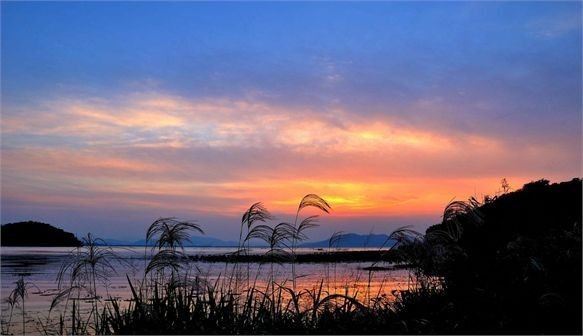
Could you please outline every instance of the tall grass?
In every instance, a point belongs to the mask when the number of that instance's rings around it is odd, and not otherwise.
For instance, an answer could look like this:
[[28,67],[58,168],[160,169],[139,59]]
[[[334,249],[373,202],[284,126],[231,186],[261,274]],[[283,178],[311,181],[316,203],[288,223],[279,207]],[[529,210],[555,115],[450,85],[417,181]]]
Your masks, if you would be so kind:
[[324,199],[317,195],[313,194],[308,194],[302,198],[298,206],[293,226],[294,231],[292,236],[291,251],[293,257],[292,264],[292,276],[293,290],[296,291],[296,281],[295,258],[295,249],[297,243],[307,239],[306,231],[309,229],[317,226],[317,215],[307,217],[298,223],[299,216],[302,209],[310,207],[318,209],[328,214],[331,209],[330,205]]
[[22,335],[26,334],[26,311],[25,302],[29,292],[30,288],[39,288],[31,282],[24,281],[24,275],[20,275],[20,278],[15,282],[15,286],[10,293],[6,300],[10,308],[9,318],[6,324],[6,329],[1,332],[8,334],[11,326],[14,308],[20,307],[22,322]]
[[[73,251],[70,258],[62,267],[57,280],[60,291],[53,301],[51,309],[65,302],[56,328],[44,328],[41,332],[55,334],[373,334],[541,333],[580,333],[581,182],[572,183],[575,200],[554,191],[540,196],[546,185],[543,180],[526,186],[522,193],[498,196],[479,202],[473,198],[465,202],[455,201],[445,206],[442,223],[429,228],[424,236],[406,226],[393,231],[378,253],[378,261],[355,273],[352,282],[337,289],[336,263],[332,263],[334,289],[330,285],[330,264],[326,264],[325,277],[310,287],[299,289],[296,282],[302,276],[296,274],[297,246],[308,237],[308,231],[318,225],[316,216],[303,213],[307,207],[329,214],[331,207],[323,198],[312,194],[305,196],[300,202],[293,221],[279,221],[260,203],[253,204],[241,217],[238,249],[226,259],[225,271],[213,278],[199,270],[197,261],[184,253],[184,246],[193,233],[203,234],[202,226],[193,222],[164,217],[152,223],[145,235],[150,246],[144,249],[144,275],[138,280],[126,276],[132,299],[128,302],[111,298],[107,292],[108,277],[115,271],[116,256],[89,234],[84,241],[86,245]],[[384,294],[385,277],[375,293],[371,284],[374,273],[387,266],[380,263],[396,261],[407,265],[409,283],[406,289],[394,289],[391,297]],[[31,285],[20,278],[7,301],[10,308],[8,323],[2,326],[2,333],[9,333],[14,309],[21,307],[23,332],[32,330],[26,323],[25,299]],[[257,240],[269,247],[262,258],[250,259],[250,248]],[[342,238],[342,233],[335,233],[329,239],[326,257],[333,254],[333,249]],[[284,278],[276,272],[283,264],[291,266],[291,279]],[[90,301],[90,312],[81,312],[83,299]],[[556,204],[550,211],[536,211],[547,203]],[[251,271],[251,261],[258,262],[255,274]],[[105,293],[99,288],[99,283],[105,283]],[[529,221],[520,221],[525,213]],[[565,201],[573,203],[566,208]]]
[[[275,219],[261,203],[254,203],[242,216],[238,248],[233,257],[233,272],[220,276],[212,282],[198,275],[193,276],[182,272],[181,263],[188,262],[188,258],[180,257],[162,265],[171,269],[171,277],[164,282],[155,281],[149,285],[154,289],[147,293],[128,278],[133,297],[129,307],[122,309],[116,301],[100,323],[108,326],[107,331],[118,334],[137,333],[171,334],[190,333],[252,334],[269,333],[325,333],[332,323],[340,324],[346,331],[355,331],[348,321],[354,320],[354,316],[385,317],[380,323],[392,323],[399,326],[398,317],[390,300],[379,293],[372,304],[359,301],[357,288],[352,294],[347,286],[344,293],[326,290],[323,279],[313,288],[297,289],[295,268],[297,244],[308,238],[307,231],[317,225],[317,216],[300,217],[300,212],[307,207],[313,207],[328,213],[331,208],[325,200],[316,195],[306,195],[299,204],[294,222],[270,223]],[[239,256],[248,253],[252,241],[262,241],[268,247],[263,260],[255,277],[251,276],[249,262],[246,272],[241,272]],[[286,262],[292,264],[292,279],[278,279],[275,274],[274,266]],[[159,238],[168,236],[169,227],[161,226],[158,237],[154,242],[159,250],[150,263],[170,244],[160,243]],[[270,267],[264,286],[259,286],[257,281],[263,263]],[[390,237],[404,242],[411,231],[401,229]],[[329,253],[342,237],[338,232],[330,238]],[[183,234],[173,246],[182,246]],[[239,284],[246,281],[247,285],[243,290],[239,290]],[[372,328],[369,324],[368,330],[381,330],[378,325]],[[188,227],[201,233],[200,227]],[[174,254],[176,249],[164,253]],[[373,300],[369,292],[367,299]],[[397,333],[403,329],[394,329]]]
[[[311,208],[328,214],[332,208],[323,198],[310,193],[300,201],[293,222],[278,222],[261,203],[254,203],[242,216],[238,247],[231,260],[233,267],[231,272],[225,271],[215,279],[208,278],[195,266],[192,273],[191,260],[184,252],[184,246],[193,233],[204,234],[201,227],[197,222],[179,220],[175,218],[160,218],[150,225],[146,233],[147,246],[145,252],[150,254],[146,261],[143,277],[139,280],[127,278],[131,299],[128,304],[113,298],[104,301],[98,290],[98,283],[107,281],[108,276],[116,271],[113,263],[119,259],[109,248],[100,246],[99,241],[88,235],[84,240],[84,246],[75,250],[59,272],[58,281],[60,292],[53,301],[51,309],[65,301],[65,306],[56,332],[62,334],[90,333],[95,334],[217,334],[340,333],[402,333],[410,330],[410,323],[400,318],[401,305],[412,300],[412,294],[419,290],[426,292],[436,287],[411,287],[408,293],[394,292],[396,299],[390,299],[379,290],[376,294],[371,293],[370,284],[372,273],[368,273],[368,287],[363,298],[357,286],[346,285],[343,292],[337,292],[336,263],[334,263],[334,288],[330,289],[330,272],[311,288],[297,289],[296,254],[298,244],[308,238],[308,231],[318,225],[316,215],[301,216],[304,209]],[[268,247],[254,277],[248,261],[244,272],[239,256],[248,254],[252,241],[263,241]],[[397,245],[406,247],[423,238],[417,233],[407,228],[401,228],[391,234],[390,239],[397,241]],[[291,264],[292,279],[280,279],[274,269],[284,263]],[[329,241],[328,254],[342,238],[342,233],[334,233]],[[89,314],[81,314],[80,299],[90,299],[91,307]],[[412,254],[416,249],[402,249],[400,253]],[[360,283],[360,272],[354,280],[355,284]],[[264,265],[268,267],[268,274],[263,269]],[[268,278],[260,283],[259,277]]]
[[[74,334],[79,333],[87,333],[90,327],[96,334],[101,330],[99,311],[103,302],[103,297],[99,292],[99,284],[103,284],[107,292],[109,276],[116,273],[115,263],[125,263],[125,261],[117,256],[110,247],[105,247],[105,242],[101,239],[95,238],[89,233],[82,241],[82,247],[78,247],[70,253],[68,258],[62,265],[57,274],[58,293],[53,299],[49,311],[49,317],[52,310],[64,302],[64,312],[68,310],[69,305],[72,301],[71,314],[71,322],[69,332],[64,325],[64,317],[60,316],[60,328],[61,332]],[[92,307],[84,321],[79,308],[81,300],[89,301]]]
[[[253,230],[257,230],[253,227],[259,222],[264,222],[275,219],[260,201],[252,205],[243,215],[241,221],[239,239],[237,254],[237,258],[242,251],[247,255],[250,249],[250,243],[254,236],[251,232]],[[250,264],[247,262],[247,288],[250,284]],[[243,230],[246,230],[245,238],[243,238]],[[236,281],[236,289],[238,286],[238,281]],[[237,266],[237,275],[239,271]]]

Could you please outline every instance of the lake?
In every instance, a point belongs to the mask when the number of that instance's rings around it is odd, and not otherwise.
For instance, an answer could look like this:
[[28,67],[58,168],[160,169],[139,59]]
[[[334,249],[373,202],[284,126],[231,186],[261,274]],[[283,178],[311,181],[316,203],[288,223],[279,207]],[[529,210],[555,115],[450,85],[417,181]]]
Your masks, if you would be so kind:
[[[63,309],[62,305],[58,306],[49,314],[49,309],[52,301],[59,291],[57,277],[61,266],[75,248],[51,247],[1,247],[1,319],[3,332],[18,333],[22,332],[22,318],[21,305],[12,309],[6,300],[15,286],[15,282],[22,277],[28,286],[28,295],[25,299],[25,325],[27,333],[44,333],[43,329],[53,329]],[[384,296],[391,300],[393,290],[407,289],[409,282],[409,271],[402,269],[384,269],[371,272],[365,270],[372,262],[341,262],[336,263],[296,263],[297,290],[314,289],[322,285],[323,290],[327,293],[349,294],[363,300],[373,297]],[[143,279],[145,266],[149,260],[150,249],[142,247],[111,247],[112,252],[119,258],[120,262],[112,261],[115,270],[109,273],[106,279],[97,283],[98,295],[105,299],[119,300],[121,306],[127,305],[132,297],[127,278],[136,283]],[[190,262],[184,272],[188,271],[190,276],[205,279],[211,283],[224,281],[234,274],[239,274],[246,279],[248,273],[250,281],[256,282],[258,288],[263,287],[271,276],[279,283],[291,286],[292,271],[290,263],[275,264],[241,263],[236,266],[232,264],[204,262]],[[187,247],[184,252],[190,256],[233,253],[237,248],[217,248]],[[89,311],[92,300],[80,300],[81,311]],[[311,248],[297,248],[297,254],[322,252]],[[260,248],[252,248],[248,253],[255,254],[264,254],[268,249]],[[246,281],[240,281],[240,286],[246,286]],[[332,249],[345,251],[351,249]],[[354,250],[365,250],[361,248]]]

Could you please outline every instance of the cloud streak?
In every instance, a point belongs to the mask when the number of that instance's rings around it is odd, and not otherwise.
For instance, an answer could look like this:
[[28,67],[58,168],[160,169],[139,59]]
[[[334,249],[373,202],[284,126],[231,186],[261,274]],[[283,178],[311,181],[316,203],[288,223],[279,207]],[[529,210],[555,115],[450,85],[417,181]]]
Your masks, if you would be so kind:
[[141,3],[2,3],[2,221],[37,219],[62,224],[76,232],[133,235],[157,216],[180,216],[207,220],[209,233],[234,239],[239,214],[253,202],[262,201],[282,217],[289,216],[304,193],[317,193],[329,199],[335,209],[326,229],[346,229],[350,223],[366,232],[373,226],[385,232],[406,222],[426,226],[438,220],[442,208],[450,199],[497,192],[500,178],[506,177],[515,188],[533,179],[565,180],[581,174],[581,3],[569,3],[275,3]]
[[577,160],[570,148],[561,148],[553,144],[525,146],[511,138],[488,137],[460,132],[436,132],[431,128],[402,128],[399,121],[382,118],[363,118],[356,112],[344,110],[315,111],[254,101],[223,99],[191,100],[181,97],[150,92],[129,94],[126,99],[60,99],[6,113],[3,121],[2,188],[4,197],[13,202],[34,206],[78,207],[96,210],[123,205],[133,209],[147,207],[168,214],[185,211],[208,216],[235,216],[253,202],[264,201],[275,213],[290,214],[302,194],[314,192],[326,197],[334,206],[336,217],[375,216],[426,216],[437,214],[449,198],[469,196],[472,192],[494,193],[499,180],[504,175],[517,185],[540,176],[562,178],[576,174]]

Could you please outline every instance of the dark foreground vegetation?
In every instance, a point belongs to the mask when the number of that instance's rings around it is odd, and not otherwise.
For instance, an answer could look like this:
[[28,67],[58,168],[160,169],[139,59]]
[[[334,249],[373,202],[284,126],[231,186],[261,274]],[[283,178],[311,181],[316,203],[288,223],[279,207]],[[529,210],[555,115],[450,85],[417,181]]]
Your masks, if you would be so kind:
[[54,227],[49,224],[32,221],[25,222],[11,223],[2,225],[0,231],[1,235],[1,246],[54,246],[58,247],[77,246],[81,246],[81,242],[72,234],[61,229]]
[[433,295],[422,296],[421,305],[434,308],[425,313],[411,306],[412,313],[428,321],[426,332],[449,333],[524,334],[581,334],[582,320],[582,248],[581,241],[582,187],[580,178],[567,182],[551,185],[548,181],[542,180],[526,184],[521,190],[486,199],[485,205],[471,199],[468,203],[454,202],[445,210],[443,223],[428,228],[425,236],[417,243],[402,247],[415,265],[421,277],[439,276],[442,289]]
[[[393,298],[368,292],[364,299],[348,288],[342,293],[327,293],[324,279],[313,289],[297,290],[295,264],[299,261],[294,249],[305,239],[308,230],[317,225],[315,216],[301,217],[303,208],[313,208],[326,213],[331,210],[326,201],[315,195],[308,195],[300,203],[295,222],[269,225],[273,218],[260,203],[254,204],[242,217],[238,252],[226,261],[225,273],[217,279],[205,279],[188,265],[197,264],[182,253],[181,247],[192,231],[203,232],[197,224],[166,218],[153,222],[147,233],[147,240],[156,244],[145,252],[153,254],[142,279],[128,279],[133,299],[128,306],[122,307],[120,300],[103,300],[96,284],[114,270],[115,256],[90,236],[85,239],[85,245],[61,269],[59,281],[60,294],[53,300],[53,306],[63,306],[70,319],[61,316],[52,330],[62,334],[92,333],[107,334],[543,334],[581,334],[582,272],[581,240],[582,186],[580,179],[553,185],[544,180],[527,184],[520,190],[485,198],[482,203],[473,198],[466,202],[454,201],[445,208],[442,224],[431,226],[424,235],[402,227],[388,237],[396,243],[389,254],[379,250],[379,260],[371,263],[370,272],[388,265],[385,260],[407,264],[413,280],[408,290],[396,291]],[[267,243],[271,247],[261,261],[265,266],[263,276],[269,280],[261,287],[243,260],[253,239]],[[272,266],[283,261],[292,268],[292,279],[276,279]],[[21,281],[9,299],[16,305],[21,301],[23,310],[27,285]],[[90,295],[92,308],[89,316],[80,314],[78,299],[83,295]],[[336,235],[331,237],[329,246],[334,247]]]

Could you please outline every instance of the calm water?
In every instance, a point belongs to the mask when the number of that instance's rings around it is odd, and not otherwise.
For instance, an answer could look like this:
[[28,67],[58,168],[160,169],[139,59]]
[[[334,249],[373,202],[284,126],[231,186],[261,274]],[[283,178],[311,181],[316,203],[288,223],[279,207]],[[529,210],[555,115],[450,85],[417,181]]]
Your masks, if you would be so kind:
[[[42,324],[53,324],[60,314],[63,307],[59,306],[49,314],[49,307],[58,290],[56,278],[60,268],[72,249],[56,247],[51,248],[29,247],[1,247],[1,318],[4,332],[8,326],[11,333],[19,333],[22,329],[22,317],[20,307],[14,308],[11,323],[8,324],[11,309],[6,299],[14,288],[16,281],[22,276],[29,285],[28,297],[25,302],[26,333],[41,333],[43,329]],[[348,293],[366,301],[367,295],[375,296],[384,294],[390,299],[392,290],[405,289],[408,285],[408,270],[384,270],[370,273],[362,268],[372,265],[370,262],[353,262],[349,263],[310,263],[296,264],[297,284],[298,290],[316,288],[323,279],[323,289],[329,293]],[[144,247],[112,247],[114,252],[124,263],[113,263],[116,272],[109,275],[106,282],[98,283],[98,294],[105,298],[113,298],[127,304],[131,296],[126,275],[133,281],[143,279],[145,265],[148,261]],[[190,274],[199,276],[211,281],[222,280],[233,273],[233,264],[197,262],[189,265]],[[271,272],[271,264],[250,263],[249,270],[251,279],[257,279],[257,287],[264,286]],[[222,254],[235,251],[234,248],[191,248],[184,249],[188,255]],[[275,280],[280,283],[292,278],[290,264],[274,264],[273,268]],[[240,264],[240,271],[246,275],[248,271],[248,264]],[[262,254],[267,250],[255,247],[250,253]],[[317,249],[298,249],[297,253],[313,253]],[[90,303],[86,300],[82,309],[90,310]]]

